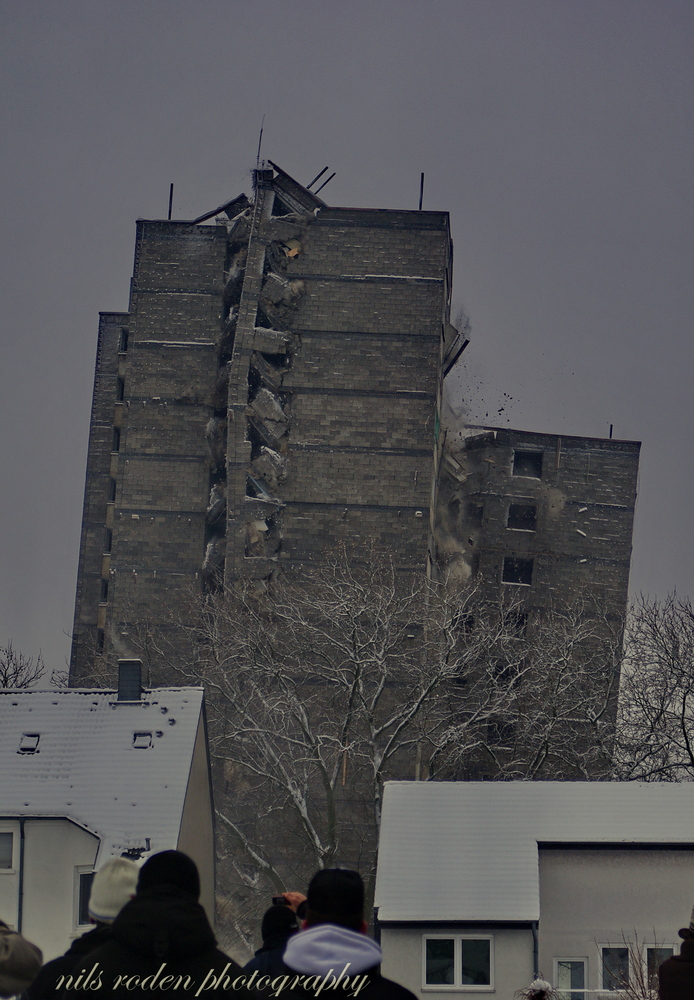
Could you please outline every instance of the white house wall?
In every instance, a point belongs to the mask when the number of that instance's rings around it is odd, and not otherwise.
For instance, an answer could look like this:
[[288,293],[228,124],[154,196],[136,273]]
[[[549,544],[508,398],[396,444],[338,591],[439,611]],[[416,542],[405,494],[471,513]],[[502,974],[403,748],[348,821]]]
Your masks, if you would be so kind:
[[20,825],[18,820],[0,820],[0,833],[13,833],[13,853],[12,864],[9,869],[0,869],[0,919],[16,930],[17,924],[17,906],[19,881]]
[[62,819],[27,819],[25,825],[23,919],[22,933],[43,950],[45,960],[49,960],[65,952],[75,937],[81,935],[86,928],[76,929],[76,874],[78,869],[89,870],[93,868],[99,843],[98,838],[68,820]]
[[[492,928],[488,925],[473,926],[452,924],[421,928],[384,927],[381,931],[381,946],[383,951],[382,974],[406,987],[422,1000],[480,1000],[512,1000],[516,990],[526,987],[532,981],[533,965],[533,939],[531,928]],[[484,937],[492,935],[494,943],[494,984],[492,988],[450,988],[423,987],[423,939],[427,936],[448,935],[453,936],[463,934]]]
[[539,849],[540,894],[539,963],[547,978],[552,978],[554,958],[588,958],[588,989],[599,989],[598,945],[622,946],[623,936],[633,940],[635,932],[641,944],[674,946],[677,953],[677,930],[688,924],[694,901],[694,850],[640,849]]
[[201,895],[200,900],[206,911],[210,923],[214,926],[215,904],[214,832],[211,791],[209,779],[207,748],[203,716],[201,712],[199,719],[195,745],[186,792],[177,847],[191,857],[198,866],[201,882]]

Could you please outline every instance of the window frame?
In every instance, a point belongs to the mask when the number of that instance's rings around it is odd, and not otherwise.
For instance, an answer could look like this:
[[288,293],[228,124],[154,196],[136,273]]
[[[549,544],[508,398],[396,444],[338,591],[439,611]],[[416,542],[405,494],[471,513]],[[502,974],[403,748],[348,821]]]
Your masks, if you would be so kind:
[[87,923],[79,923],[80,911],[80,902],[81,876],[88,874],[95,875],[95,870],[93,865],[80,865],[75,867],[74,872],[73,927],[73,932],[81,932],[90,927],[94,928],[94,922],[89,919]]
[[19,838],[16,834],[18,834],[17,825],[9,823],[0,823],[0,833],[9,833],[12,837],[12,850],[10,867],[6,868],[0,868],[0,876],[7,875],[17,875],[18,867]]
[[627,950],[627,969],[628,981],[631,982],[633,978],[632,959],[631,950],[628,943],[626,945],[623,941],[617,944],[606,942],[598,942],[598,968],[599,992],[605,993],[617,996],[620,991],[604,985],[604,968],[603,949],[610,949]]
[[[486,933],[427,933],[422,935],[422,991],[463,992],[495,992],[495,964],[494,935]],[[426,946],[428,940],[454,940],[454,984],[434,984],[426,982]],[[464,940],[489,941],[490,984],[462,984],[462,944]]]
[[[671,950],[672,954],[668,957],[672,957],[679,953],[675,946],[675,942],[658,942],[647,941],[643,943],[644,975],[648,983],[648,951],[652,949],[665,950]],[[655,969],[656,985],[657,990],[657,970],[660,964],[659,962]],[[667,959],[663,959],[665,962]]]
[[[593,991],[588,990],[589,961],[587,956],[559,956],[553,958],[553,983],[554,989],[558,992],[560,997],[564,994],[568,994],[570,998],[572,994],[582,994],[580,1000],[588,1000],[588,994]],[[569,988],[567,991],[558,985],[558,967],[560,963],[582,963],[584,972],[584,986],[580,989],[575,989]]]

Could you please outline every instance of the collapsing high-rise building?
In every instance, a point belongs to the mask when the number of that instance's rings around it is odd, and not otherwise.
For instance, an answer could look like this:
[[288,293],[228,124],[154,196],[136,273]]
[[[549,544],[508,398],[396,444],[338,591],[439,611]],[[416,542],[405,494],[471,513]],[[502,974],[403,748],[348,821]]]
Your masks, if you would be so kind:
[[344,541],[352,550],[373,540],[389,552],[397,569],[424,570],[427,559],[438,396],[442,374],[455,362],[466,341],[449,323],[452,258],[448,213],[332,208],[273,164],[255,171],[252,201],[243,195],[196,221],[138,221],[129,312],[101,314],[87,472],[71,668],[73,685],[90,675],[95,657],[111,649],[122,652],[120,637],[131,623],[164,608],[172,621],[188,607],[190,588],[213,590],[240,577],[266,582],[282,567],[323,560]]

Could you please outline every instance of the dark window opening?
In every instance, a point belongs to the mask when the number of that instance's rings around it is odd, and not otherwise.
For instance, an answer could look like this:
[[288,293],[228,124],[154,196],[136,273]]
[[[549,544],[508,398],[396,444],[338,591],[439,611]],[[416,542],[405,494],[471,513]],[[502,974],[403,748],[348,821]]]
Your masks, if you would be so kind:
[[13,857],[13,832],[2,832],[0,835],[0,869],[11,869]]
[[502,582],[506,583],[524,585],[530,586],[532,582],[533,564],[533,559],[513,557],[504,557],[502,576]]
[[602,950],[602,968],[603,990],[620,990],[629,985],[629,955],[627,947],[614,948],[605,946]]
[[521,476],[535,478],[542,478],[543,453],[540,451],[514,451],[513,472],[513,476]]
[[480,503],[468,502],[467,507],[467,519],[469,523],[478,525],[483,523],[484,505]]
[[96,640],[97,651],[103,652],[105,644],[105,633],[104,629],[97,629],[97,633]]
[[454,497],[448,502],[448,511],[453,518],[457,520],[460,514],[461,503],[460,498]]
[[108,498],[108,502],[115,502],[116,498],[116,488],[117,484],[115,479],[109,479]]
[[286,215],[291,213],[291,209],[275,195],[272,210],[272,216],[281,216]]
[[108,591],[109,585],[107,580],[100,580],[100,603],[106,603],[108,599]]
[[94,875],[93,872],[79,873],[79,889],[78,912],[78,925],[85,925],[91,922],[89,914],[89,903]]
[[112,550],[112,530],[107,528],[105,530],[104,553],[110,553]]
[[113,428],[112,443],[112,452],[118,452],[120,449],[120,429],[116,427]]
[[510,504],[508,512],[507,527],[510,529],[530,531],[536,531],[537,521],[537,508],[535,505],[523,504]]
[[125,387],[125,383],[122,378],[118,378],[117,383],[117,390],[116,397],[117,401],[122,402],[124,399]]
[[121,328],[119,342],[119,353],[127,353],[128,349],[128,341],[129,333],[126,328]]
[[647,953],[647,969],[648,985],[655,997],[658,991],[658,969],[661,964],[673,956],[673,949],[670,947],[650,947],[646,949]]

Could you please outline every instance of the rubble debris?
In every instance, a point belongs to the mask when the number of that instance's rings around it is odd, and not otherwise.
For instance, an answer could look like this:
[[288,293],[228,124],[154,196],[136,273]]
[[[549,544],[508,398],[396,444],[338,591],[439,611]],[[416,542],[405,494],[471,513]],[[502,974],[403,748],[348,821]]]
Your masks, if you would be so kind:
[[266,327],[256,326],[254,332],[254,339],[253,343],[254,349],[266,354],[286,354],[288,347],[291,342],[291,336],[287,333]]
[[217,468],[225,464],[227,422],[225,419],[217,417],[211,417],[207,424],[205,433],[211,461],[213,467]]
[[219,367],[211,397],[211,404],[215,410],[226,408],[228,395],[228,387],[229,373],[228,364],[225,363]]
[[266,388],[260,388],[246,410],[246,415],[251,425],[257,432],[268,447],[277,450],[279,443],[288,431],[288,419],[278,399]]
[[237,304],[240,300],[247,255],[247,247],[243,246],[232,255],[228,272],[228,277],[223,292],[223,304],[226,310],[233,305]]
[[204,214],[193,220],[193,224],[199,224],[221,213],[225,213],[229,219],[236,217],[237,215],[247,209],[250,203],[246,195],[243,193],[228,202]]
[[207,589],[220,588],[222,584],[224,565],[226,553],[226,539],[218,535],[207,544],[204,559],[201,568],[201,573],[203,581]]
[[272,448],[261,446],[260,453],[251,463],[251,471],[254,478],[262,480],[272,490],[276,490],[286,478],[286,459]]
[[213,484],[210,494],[209,503],[206,513],[206,522],[210,525],[217,523],[226,512],[226,486],[222,483]]
[[276,326],[282,326],[290,322],[297,307],[304,290],[304,282],[298,279],[289,280],[271,270],[267,275],[259,297],[259,307],[272,324]]
[[284,372],[286,369],[286,355],[282,356],[282,367],[272,363],[263,353],[255,350],[252,354],[250,364],[251,369],[258,379],[260,384],[272,391],[276,391],[281,387]]

